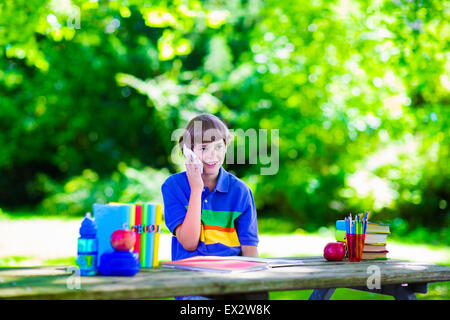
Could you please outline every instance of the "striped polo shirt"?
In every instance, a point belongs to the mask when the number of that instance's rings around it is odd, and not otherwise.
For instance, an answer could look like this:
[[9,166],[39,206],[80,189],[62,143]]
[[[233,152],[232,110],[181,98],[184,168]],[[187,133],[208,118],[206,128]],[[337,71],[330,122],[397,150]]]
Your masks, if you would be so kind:
[[215,187],[211,191],[206,186],[202,193],[201,231],[199,244],[195,251],[188,251],[184,249],[175,236],[175,228],[183,223],[186,215],[190,196],[190,188],[188,179],[185,171],[174,174],[165,181],[161,188],[163,197],[165,222],[172,235],[172,260],[177,260],[193,256],[200,255],[235,256],[241,254],[241,245],[250,245],[257,246],[258,242],[257,217],[253,195],[250,188],[241,180],[221,167]]

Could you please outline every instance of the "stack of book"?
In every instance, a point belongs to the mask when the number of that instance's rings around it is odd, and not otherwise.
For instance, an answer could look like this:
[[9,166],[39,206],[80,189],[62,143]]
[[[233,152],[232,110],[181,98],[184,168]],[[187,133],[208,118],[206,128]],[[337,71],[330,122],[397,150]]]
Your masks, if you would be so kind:
[[[387,237],[390,233],[390,225],[386,223],[378,223],[369,221],[367,227],[365,238],[365,244],[363,250],[362,259],[366,260],[369,259],[387,259],[387,255],[388,251],[386,245]],[[336,231],[335,236],[337,241],[345,242],[345,220],[336,220]]]

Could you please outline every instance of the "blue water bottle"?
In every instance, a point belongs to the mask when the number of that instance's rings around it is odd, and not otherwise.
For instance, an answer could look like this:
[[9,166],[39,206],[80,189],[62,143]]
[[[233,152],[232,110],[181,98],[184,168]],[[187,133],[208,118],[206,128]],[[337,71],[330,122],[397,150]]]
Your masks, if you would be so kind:
[[78,253],[77,257],[76,262],[80,269],[80,274],[83,276],[90,276],[98,274],[97,265],[97,243],[96,234],[97,230],[95,222],[90,213],[88,212],[83,220],[79,231],[80,233],[80,237],[78,240]]

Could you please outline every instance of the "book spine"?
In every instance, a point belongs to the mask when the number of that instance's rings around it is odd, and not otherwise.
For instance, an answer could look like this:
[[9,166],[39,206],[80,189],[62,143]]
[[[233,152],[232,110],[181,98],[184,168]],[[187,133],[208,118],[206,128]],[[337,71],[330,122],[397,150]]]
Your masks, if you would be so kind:
[[142,204],[142,222],[141,243],[141,267],[143,268],[147,267],[148,259],[148,241],[146,229],[148,224],[148,208],[149,207],[144,204]]
[[147,238],[147,254],[146,267],[150,269],[153,265],[153,261],[154,245],[156,226],[155,228],[156,220],[156,205],[152,204],[147,204],[148,219]]
[[140,205],[136,205],[135,216],[136,239],[135,247],[134,248],[134,252],[138,253],[139,255],[140,262],[142,262],[141,258],[141,242],[142,222],[142,205],[138,204]]
[[162,220],[162,208],[160,204],[157,204],[156,207],[155,228],[154,239],[153,260],[153,267],[158,267],[159,263],[159,255],[158,257],[159,249],[159,243],[160,231]]

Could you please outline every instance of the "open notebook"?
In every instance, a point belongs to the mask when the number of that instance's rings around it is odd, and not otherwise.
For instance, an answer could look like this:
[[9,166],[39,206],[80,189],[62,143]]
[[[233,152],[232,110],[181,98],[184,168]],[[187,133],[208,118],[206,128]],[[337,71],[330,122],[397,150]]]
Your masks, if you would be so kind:
[[287,266],[301,265],[304,263],[300,260],[282,259],[274,259],[260,258],[236,256],[196,256],[189,258],[167,262],[163,262],[163,266],[174,268],[190,270],[216,272],[244,272],[248,271],[261,270],[278,267]]

